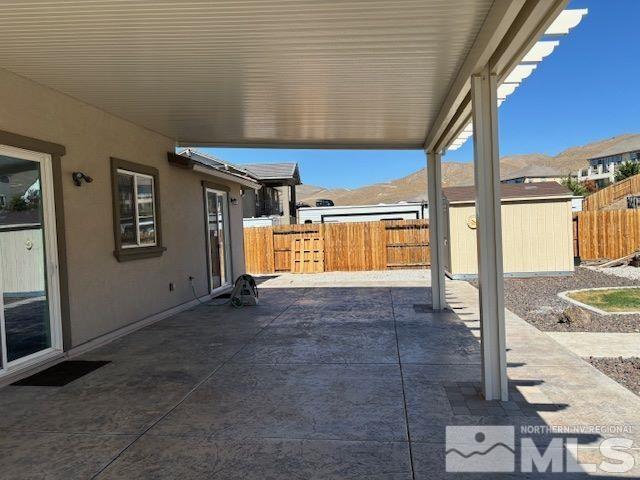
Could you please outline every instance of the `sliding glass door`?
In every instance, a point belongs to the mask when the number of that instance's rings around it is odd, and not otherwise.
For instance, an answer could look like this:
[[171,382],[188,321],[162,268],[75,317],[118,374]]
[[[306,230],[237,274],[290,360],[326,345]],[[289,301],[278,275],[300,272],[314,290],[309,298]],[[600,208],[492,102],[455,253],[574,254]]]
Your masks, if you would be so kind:
[[48,155],[0,146],[0,373],[4,373],[54,350],[61,349],[59,314],[59,294],[57,278],[57,252],[50,159]]
[[205,191],[206,200],[207,226],[207,247],[209,271],[209,278],[210,292],[228,284],[232,281],[231,268],[231,255],[229,238],[228,218],[228,196],[227,192],[207,188]]

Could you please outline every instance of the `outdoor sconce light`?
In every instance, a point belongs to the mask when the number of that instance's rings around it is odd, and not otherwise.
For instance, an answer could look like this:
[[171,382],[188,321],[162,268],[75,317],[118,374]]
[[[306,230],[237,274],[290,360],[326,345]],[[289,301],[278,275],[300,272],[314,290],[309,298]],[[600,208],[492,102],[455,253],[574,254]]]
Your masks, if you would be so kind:
[[238,199],[236,198],[230,198],[230,203],[233,205],[237,205],[238,203]]
[[82,185],[82,181],[85,181],[86,183],[90,183],[93,181],[92,177],[91,177],[86,174],[82,172],[77,171],[72,173],[72,177],[74,184],[78,187]]

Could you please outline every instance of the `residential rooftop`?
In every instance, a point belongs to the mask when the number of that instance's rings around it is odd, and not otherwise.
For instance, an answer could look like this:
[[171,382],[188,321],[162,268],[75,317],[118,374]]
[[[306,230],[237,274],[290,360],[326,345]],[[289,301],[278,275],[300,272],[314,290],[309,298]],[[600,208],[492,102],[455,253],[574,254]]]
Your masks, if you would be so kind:
[[275,182],[285,185],[301,185],[298,163],[275,163],[253,164],[236,164],[223,160],[218,157],[191,148],[187,148],[178,154],[185,157],[204,166],[244,177],[248,177],[260,183],[271,183]]
[[240,165],[259,181],[286,181],[287,184],[296,185],[301,184],[298,163],[262,163],[260,164],[246,164]]
[[[229,178],[229,176],[240,182],[246,186],[253,186],[259,189],[259,181],[247,170],[237,165],[227,162],[212,155],[207,154],[191,149],[186,149],[176,154],[170,154],[170,162],[176,163],[185,168],[192,168],[195,164],[211,172],[212,171]],[[182,156],[185,160],[180,160]]]
[[526,177],[535,178],[544,178],[561,177],[569,175],[571,173],[555,167],[543,165],[530,165],[520,169],[513,173],[501,176],[501,180],[509,180]]
[[630,152],[640,151],[640,134],[634,134],[621,136],[616,143],[603,151],[598,155],[590,158],[589,160],[593,160],[622,154]]

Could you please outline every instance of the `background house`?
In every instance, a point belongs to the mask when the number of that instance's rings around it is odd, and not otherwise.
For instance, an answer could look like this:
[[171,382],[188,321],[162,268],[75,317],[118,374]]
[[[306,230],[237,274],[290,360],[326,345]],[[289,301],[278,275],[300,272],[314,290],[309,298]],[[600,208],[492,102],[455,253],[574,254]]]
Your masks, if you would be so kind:
[[296,186],[301,184],[298,163],[244,164],[233,164],[217,157],[194,149],[189,148],[179,152],[179,155],[189,158],[201,164],[221,172],[230,173],[255,182],[257,188],[243,188],[242,193],[242,208],[245,226],[260,226],[278,224],[291,224],[296,223]]
[[530,183],[547,182],[553,181],[554,182],[560,183],[569,176],[575,177],[576,175],[569,172],[564,172],[555,167],[543,165],[529,165],[515,172],[513,172],[502,177],[501,182],[508,184]]
[[600,189],[614,182],[617,169],[620,164],[627,162],[635,162],[640,161],[640,134],[622,137],[620,141],[595,157],[588,159],[589,165],[586,169],[582,169],[577,172],[577,177],[579,181],[586,181],[590,180],[595,181]]
[[264,217],[278,217],[278,224],[296,224],[296,186],[301,184],[299,169],[297,163],[273,163],[271,164],[247,164],[241,165],[251,176],[255,181],[261,184],[262,188],[258,189],[244,189],[243,194],[243,214],[245,219],[245,226],[258,226],[253,219]]

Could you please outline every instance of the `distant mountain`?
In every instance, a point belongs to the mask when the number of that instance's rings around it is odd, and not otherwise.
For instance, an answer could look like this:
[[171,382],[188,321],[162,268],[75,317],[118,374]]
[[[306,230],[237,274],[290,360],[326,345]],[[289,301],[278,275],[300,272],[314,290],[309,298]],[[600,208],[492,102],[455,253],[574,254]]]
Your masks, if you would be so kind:
[[[297,186],[297,200],[313,206],[316,199],[324,198],[333,200],[336,205],[357,205],[387,203],[396,203],[400,201],[418,201],[425,200],[427,186],[426,169],[424,168],[407,176],[388,182],[375,184],[354,189],[331,189],[310,185]],[[562,176],[586,167],[588,158],[596,157],[604,152],[640,135],[628,134],[568,149],[555,156],[540,154],[526,154],[509,156],[501,158],[501,178],[508,178],[529,172],[537,172]],[[444,162],[442,166],[443,186],[455,186],[472,185],[474,181],[473,162]]]

